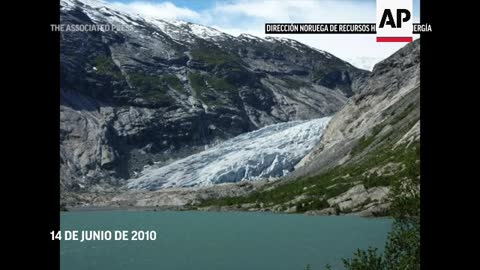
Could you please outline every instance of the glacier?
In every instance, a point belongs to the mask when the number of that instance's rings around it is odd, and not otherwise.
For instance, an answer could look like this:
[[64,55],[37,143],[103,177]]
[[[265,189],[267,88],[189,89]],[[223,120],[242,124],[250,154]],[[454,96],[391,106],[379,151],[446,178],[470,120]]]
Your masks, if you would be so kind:
[[261,179],[273,179],[284,176],[293,170],[295,165],[317,144],[331,117],[325,117],[311,120],[286,122],[270,125],[254,131],[242,134],[196,154],[184,158],[159,168],[149,167],[144,168],[139,177],[127,181],[127,188],[137,190],[155,190],[176,187],[204,187],[224,183],[244,181],[253,181]]

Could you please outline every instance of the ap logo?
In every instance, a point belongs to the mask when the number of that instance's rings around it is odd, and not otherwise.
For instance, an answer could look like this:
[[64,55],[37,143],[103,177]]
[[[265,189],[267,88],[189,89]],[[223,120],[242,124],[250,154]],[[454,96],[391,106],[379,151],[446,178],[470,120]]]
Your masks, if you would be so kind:
[[412,5],[413,7],[412,0],[377,0],[377,4],[376,17],[377,17],[376,24],[377,42],[412,42],[413,38]]

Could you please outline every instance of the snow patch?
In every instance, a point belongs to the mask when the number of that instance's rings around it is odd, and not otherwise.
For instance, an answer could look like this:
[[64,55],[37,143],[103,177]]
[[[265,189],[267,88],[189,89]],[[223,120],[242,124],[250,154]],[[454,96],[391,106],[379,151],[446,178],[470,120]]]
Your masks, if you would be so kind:
[[240,39],[248,41],[253,40],[260,41],[264,41],[264,39],[260,37],[255,36],[250,34],[242,33],[244,34],[241,34],[237,37]]
[[209,38],[216,37],[224,35],[223,33],[219,31],[209,27],[203,26],[202,25],[190,24],[189,27],[195,35],[201,38],[207,39]]

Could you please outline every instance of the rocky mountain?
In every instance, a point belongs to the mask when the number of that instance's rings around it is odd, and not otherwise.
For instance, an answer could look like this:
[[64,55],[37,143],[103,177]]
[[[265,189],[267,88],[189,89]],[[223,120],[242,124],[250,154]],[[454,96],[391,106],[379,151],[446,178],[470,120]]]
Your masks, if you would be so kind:
[[[356,213],[367,216],[388,214],[391,190],[412,182],[419,187],[420,175],[420,114],[419,110],[420,94],[420,40],[416,40],[375,66],[373,72],[360,88],[360,92],[351,97],[345,106],[329,120],[328,124],[318,142],[308,148],[309,154],[302,153],[303,159],[295,165],[295,170],[276,181],[262,180],[231,183],[202,187],[161,189],[154,191],[138,189],[126,189],[122,192],[73,194],[68,203],[72,205],[80,203],[101,206],[128,207],[162,207],[178,209],[190,209],[222,211],[265,211],[314,214],[343,214]],[[280,135],[290,144],[301,141],[290,136]],[[258,146],[258,153],[282,148],[277,146],[267,149]],[[248,139],[258,137],[245,134],[238,137]],[[315,127],[315,119],[304,123]],[[410,194],[418,194],[418,191],[409,190]],[[249,152],[246,145],[240,150]],[[266,131],[271,131],[272,127],[266,127]],[[216,157],[218,161],[222,161],[222,157]],[[172,166],[181,170],[182,166]]]
[[123,186],[127,179],[135,177],[146,165],[167,164],[238,135],[269,125],[288,121],[313,119],[332,115],[342,108],[351,96],[361,91],[369,74],[330,54],[289,39],[277,38],[260,38],[248,35],[232,36],[208,27],[180,21],[170,21],[143,17],[116,9],[104,2],[89,0],[61,0],[61,23],[65,25],[114,25],[118,29],[113,31],[61,31],[61,90],[60,138],[61,152],[61,194],[102,190]]
[[380,145],[387,142],[393,143],[392,148],[405,143],[410,144],[419,140],[420,128],[419,112],[420,108],[420,40],[415,40],[388,58],[378,63],[366,83],[361,86],[358,94],[352,97],[349,101],[333,118],[325,132],[319,145],[297,165],[302,170],[296,170],[292,177],[323,171],[334,166],[342,165],[361,160],[369,153]]
[[[350,98],[346,105],[333,116],[323,134],[319,144],[296,165],[296,169],[281,180],[260,186],[243,188],[244,193],[237,192],[235,196],[211,196],[199,204],[204,209],[224,209],[296,212],[305,212],[309,214],[346,214],[354,212],[364,215],[387,215],[390,202],[389,195],[392,188],[400,189],[408,182],[419,188],[420,178],[420,40],[415,40],[376,65],[369,77],[359,88],[359,92]],[[410,197],[420,192],[409,190]]]

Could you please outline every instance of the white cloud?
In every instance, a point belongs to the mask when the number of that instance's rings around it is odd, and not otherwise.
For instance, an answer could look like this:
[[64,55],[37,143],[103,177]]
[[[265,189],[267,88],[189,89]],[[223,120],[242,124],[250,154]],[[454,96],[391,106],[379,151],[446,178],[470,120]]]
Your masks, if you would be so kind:
[[247,16],[252,17],[256,19],[271,20],[284,21],[290,21],[290,17],[291,13],[286,9],[290,2],[284,2],[283,4],[279,4],[279,2],[264,1],[260,2],[244,1],[240,1],[235,3],[221,3],[216,6],[213,12],[217,14],[224,14],[228,16],[234,15],[239,16]]
[[380,57],[368,57],[360,56],[358,57],[349,58],[343,59],[346,61],[359,68],[361,68],[367,70],[372,70],[375,64],[384,59]]
[[264,0],[259,1],[251,0],[237,0],[237,1],[225,3],[218,3],[213,10],[216,14],[226,14],[223,16],[240,15],[247,16],[271,22],[346,22],[347,19],[350,22],[364,22],[369,19],[369,15],[375,16],[375,10],[370,8],[368,4],[355,4],[355,8],[352,8],[353,1],[323,1],[301,0],[290,1],[286,0],[282,1]]
[[200,14],[190,9],[186,8],[178,7],[170,2],[154,3],[150,2],[138,1],[127,3],[113,2],[112,5],[117,8],[130,12],[139,14],[145,16],[168,19],[198,20],[200,18]]

